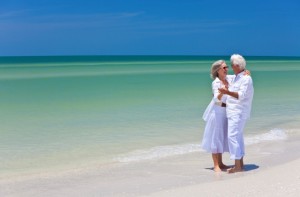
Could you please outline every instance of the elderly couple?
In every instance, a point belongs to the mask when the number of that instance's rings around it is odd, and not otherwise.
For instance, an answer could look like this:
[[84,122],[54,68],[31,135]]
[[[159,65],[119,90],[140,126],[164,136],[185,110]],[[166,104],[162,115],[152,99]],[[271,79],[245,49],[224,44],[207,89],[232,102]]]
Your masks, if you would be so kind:
[[[213,63],[211,69],[211,77],[215,80],[212,82],[213,98],[204,113],[203,118],[206,122],[202,144],[202,148],[208,152],[212,153],[212,157],[214,165],[214,171],[219,172],[226,169],[228,173],[242,172],[244,167],[243,158],[245,154],[243,131],[246,121],[250,116],[252,102],[254,91],[252,79],[246,69],[246,61],[241,55],[235,54],[230,57],[231,66],[235,75],[227,75],[228,68],[224,60],[220,60]],[[235,165],[231,168],[223,164],[222,159],[222,153],[229,152],[231,160],[235,160]]]

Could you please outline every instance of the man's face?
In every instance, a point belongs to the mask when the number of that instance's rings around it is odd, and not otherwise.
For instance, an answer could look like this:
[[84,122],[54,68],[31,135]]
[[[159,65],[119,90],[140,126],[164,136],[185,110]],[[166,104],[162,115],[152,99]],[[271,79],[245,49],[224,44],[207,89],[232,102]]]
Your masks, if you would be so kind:
[[231,64],[231,66],[235,74],[238,74],[240,71],[239,66],[234,64]]

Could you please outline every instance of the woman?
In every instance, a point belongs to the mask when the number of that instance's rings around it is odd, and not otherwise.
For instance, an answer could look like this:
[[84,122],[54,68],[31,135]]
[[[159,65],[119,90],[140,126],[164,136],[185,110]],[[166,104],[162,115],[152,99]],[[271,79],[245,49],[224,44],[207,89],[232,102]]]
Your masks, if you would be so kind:
[[223,164],[222,159],[222,153],[229,151],[228,146],[227,133],[227,129],[226,102],[226,95],[221,94],[218,89],[223,87],[228,88],[229,83],[234,77],[234,75],[227,76],[228,68],[224,60],[218,60],[212,64],[211,71],[211,76],[214,80],[212,83],[213,98],[211,102],[206,109],[205,114],[204,112],[203,118],[206,122],[204,134],[202,144],[202,148],[208,152],[212,153],[212,157],[214,165],[214,171],[217,172],[228,169],[229,167]]

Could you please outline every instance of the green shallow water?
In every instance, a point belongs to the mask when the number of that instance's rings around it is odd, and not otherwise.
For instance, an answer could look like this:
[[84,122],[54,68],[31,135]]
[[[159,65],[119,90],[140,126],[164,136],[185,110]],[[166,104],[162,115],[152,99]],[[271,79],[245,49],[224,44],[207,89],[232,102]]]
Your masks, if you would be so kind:
[[[0,57],[0,103],[1,107],[0,120],[0,173],[20,173],[32,171],[42,171],[46,169],[70,167],[75,168],[92,164],[103,164],[113,162],[115,157],[133,151],[168,145],[196,143],[201,141],[204,124],[202,120],[202,115],[211,98],[211,80],[209,76],[210,64],[216,60],[229,57],[163,56],[146,57],[140,56],[131,56],[77,57]],[[251,72],[254,82],[255,92],[252,117],[247,125],[246,134],[259,134],[278,127],[279,123],[292,121],[294,117],[299,117],[300,107],[299,103],[300,97],[298,79],[300,75],[300,58],[295,58],[245,57],[248,61],[247,67]]]

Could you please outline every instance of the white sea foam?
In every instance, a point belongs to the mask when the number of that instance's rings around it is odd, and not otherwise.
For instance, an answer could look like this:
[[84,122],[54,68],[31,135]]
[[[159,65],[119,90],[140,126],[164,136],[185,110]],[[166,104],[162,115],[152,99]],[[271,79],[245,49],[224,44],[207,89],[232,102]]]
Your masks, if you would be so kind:
[[117,161],[122,162],[133,162],[145,160],[149,160],[162,158],[170,156],[179,155],[195,152],[201,151],[201,149],[200,144],[186,144],[182,145],[164,146],[160,146],[156,147],[146,150],[140,150],[134,151],[126,155],[120,156],[116,158]]
[[[118,156],[120,157],[115,158],[116,161],[124,163],[137,162],[146,160],[150,160],[163,158],[171,156],[181,155],[195,152],[199,152],[202,151],[200,144],[182,144],[184,145],[179,145],[161,146],[155,147],[148,149],[144,150],[140,150],[134,151],[124,155]],[[269,132],[252,136],[246,136],[245,139],[245,144],[248,145],[260,143],[267,141],[271,141],[284,140],[288,137],[285,131],[281,129],[273,129],[269,131]]]
[[245,137],[245,144],[248,145],[260,143],[266,141],[270,141],[283,140],[287,138],[287,132],[281,129],[275,128],[276,129],[272,129],[270,132],[253,136],[249,136]]

